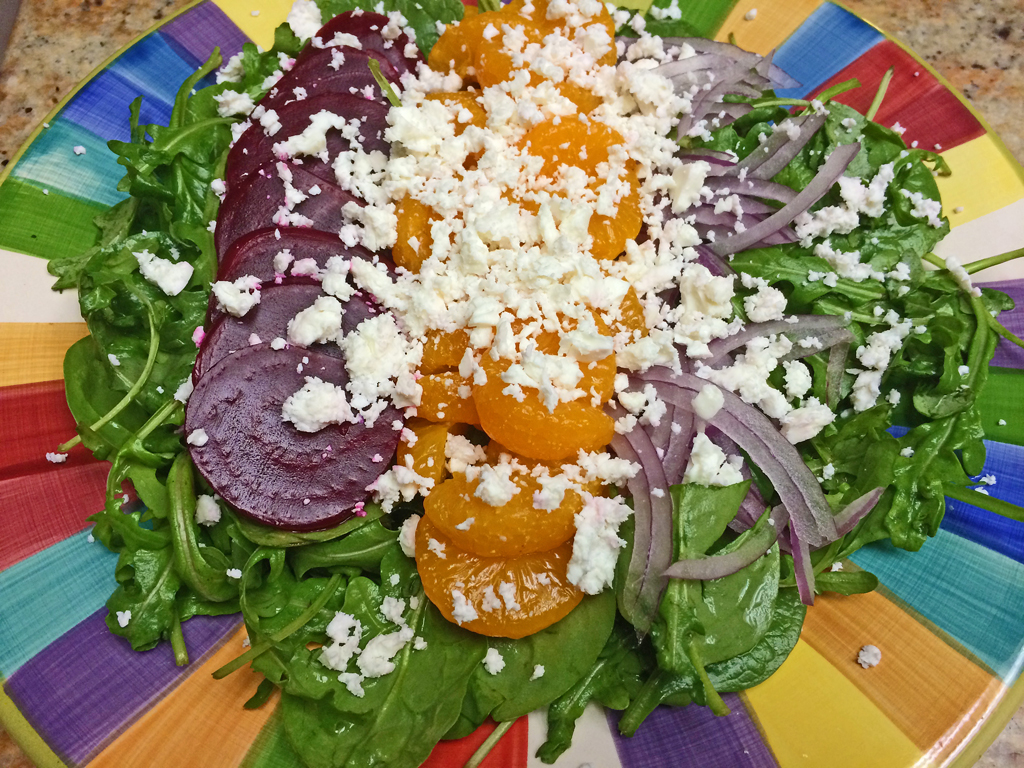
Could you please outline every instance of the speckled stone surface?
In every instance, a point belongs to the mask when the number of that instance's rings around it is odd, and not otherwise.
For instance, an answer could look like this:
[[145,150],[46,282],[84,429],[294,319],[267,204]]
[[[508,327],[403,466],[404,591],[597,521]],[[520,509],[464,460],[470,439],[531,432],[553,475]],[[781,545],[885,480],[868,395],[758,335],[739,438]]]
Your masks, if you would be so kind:
[[[0,164],[6,165],[34,127],[74,86],[121,47],[155,23],[189,4],[190,0],[24,0],[0,72]],[[969,98],[1018,159],[1024,162],[1024,0],[993,0],[981,3],[964,0],[845,0],[846,7],[906,42]],[[977,764],[977,768],[1024,768],[1024,712],[1022,708]],[[32,764],[0,728],[0,768],[31,768]]]

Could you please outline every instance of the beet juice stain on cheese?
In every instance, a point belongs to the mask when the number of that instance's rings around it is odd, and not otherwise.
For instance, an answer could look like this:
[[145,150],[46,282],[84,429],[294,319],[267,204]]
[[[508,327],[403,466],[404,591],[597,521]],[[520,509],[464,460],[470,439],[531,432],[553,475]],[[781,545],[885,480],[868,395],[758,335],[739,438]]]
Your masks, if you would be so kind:
[[[985,456],[974,395],[982,388],[1008,297],[976,287],[954,260],[926,272],[931,249],[948,231],[932,174],[949,172],[941,159],[869,120],[886,94],[884,82],[867,117],[832,99],[859,82],[840,83],[811,101],[777,98],[771,88],[794,85],[769,59],[693,35],[692,21],[673,0],[637,15],[590,0],[463,6],[450,0],[360,8],[331,0],[298,0],[266,53],[250,44],[224,65],[217,54],[180,88],[169,126],[139,125],[139,101],[132,105],[131,142],[109,142],[127,172],[119,188],[131,195],[98,219],[102,237],[87,254],[50,262],[59,289],[77,286],[91,335],[69,350],[66,389],[83,444],[111,463],[106,509],[93,516],[95,537],[121,556],[107,627],[142,651],[168,640],[180,665],[190,660],[180,625],[194,615],[242,612],[252,646],[215,676],[249,665],[265,677],[246,706],[259,707],[279,688],[281,717],[295,760],[309,766],[419,766],[439,741],[468,735],[489,717],[501,724],[491,745],[522,715],[547,706],[549,735],[537,755],[552,763],[570,746],[576,721],[591,700],[623,711],[618,728],[630,736],[659,704],[728,710],[720,695],[759,684],[786,660],[816,593],[862,594],[878,585],[871,573],[841,569],[851,552],[881,538],[913,551],[938,529],[945,490],[970,488]],[[123,483],[132,484],[144,505],[125,506]],[[1016,507],[979,498],[999,514],[1018,515]],[[913,427],[898,439],[886,430],[894,423]],[[192,92],[213,70],[218,84]]]

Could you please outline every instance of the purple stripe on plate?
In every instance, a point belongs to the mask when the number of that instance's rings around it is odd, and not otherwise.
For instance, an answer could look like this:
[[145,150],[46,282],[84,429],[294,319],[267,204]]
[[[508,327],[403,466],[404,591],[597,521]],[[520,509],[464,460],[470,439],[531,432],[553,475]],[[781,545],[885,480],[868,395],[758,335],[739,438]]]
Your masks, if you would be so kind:
[[[983,283],[979,282],[978,286],[999,290],[1009,295],[1014,301],[1016,305],[1015,309],[1008,312],[1001,313],[998,318],[1001,323],[1018,337],[1024,338],[1024,279],[1015,279]],[[991,362],[993,366],[1018,369],[1024,369],[1024,349],[1005,339],[1000,339]]]
[[239,625],[239,615],[214,617],[197,616],[183,624],[183,631],[192,664],[183,668],[175,666],[171,650],[167,642],[145,653],[132,652],[128,642],[109,633],[104,621],[107,612],[105,608],[90,616],[34,656],[6,681],[5,690],[22,713],[55,752],[70,765],[83,764],[124,727],[150,707],[161,695],[198,667],[201,658]]
[[618,736],[617,723],[619,714],[609,712],[609,722],[623,768],[778,768],[778,764],[765,744],[737,694],[724,694],[722,698],[731,710],[731,714],[717,718],[709,709],[693,704],[686,707],[658,707],[644,722],[633,737]]
[[160,34],[183,49],[200,62],[205,62],[215,47],[219,46],[225,62],[241,50],[244,43],[250,40],[213,2],[208,0],[175,18],[160,28]]

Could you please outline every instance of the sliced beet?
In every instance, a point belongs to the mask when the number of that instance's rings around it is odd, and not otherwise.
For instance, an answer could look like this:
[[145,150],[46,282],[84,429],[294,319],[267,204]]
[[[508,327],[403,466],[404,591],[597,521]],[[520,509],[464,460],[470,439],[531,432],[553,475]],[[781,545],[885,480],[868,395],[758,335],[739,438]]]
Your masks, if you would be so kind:
[[336,234],[312,229],[291,227],[279,228],[272,227],[255,231],[235,241],[224,256],[219,268],[218,280],[233,281],[245,275],[253,275],[265,282],[273,281],[277,274],[274,268],[274,257],[284,250],[288,250],[296,261],[312,258],[322,270],[330,258],[339,255],[349,258],[361,258],[372,261],[374,253],[359,245],[349,247],[344,245]]
[[404,32],[392,41],[385,40],[380,32],[388,23],[388,17],[380,14],[365,12],[350,11],[337,15],[318,31],[310,45],[298,57],[299,64],[313,51],[318,50],[319,46],[328,46],[338,32],[351,34],[360,41],[362,50],[379,52],[384,55],[400,75],[407,72],[415,74],[417,63],[424,60],[417,47],[415,57],[407,57],[405,53],[407,46],[412,42]]
[[[370,99],[384,103],[385,99],[371,72],[368,62],[372,58],[378,60],[383,77],[391,82],[398,82],[398,73],[384,55],[375,51],[366,51],[345,47],[331,47],[322,49],[311,49],[301,62],[296,64],[259,103],[267,109],[278,110],[295,99],[294,88],[299,87],[305,89],[307,99],[331,93],[360,96],[369,93]],[[332,51],[341,51],[345,58],[344,64],[335,69],[331,65],[334,60]]]
[[393,422],[402,418],[398,409],[388,406],[371,429],[361,424],[330,425],[315,433],[303,433],[280,417],[285,400],[304,386],[307,375],[341,386],[347,383],[343,360],[295,347],[274,352],[267,343],[248,347],[221,360],[201,378],[187,404],[185,434],[201,429],[208,435],[204,446],[189,446],[194,465],[218,495],[239,512],[263,524],[298,531],[328,528],[356,515],[354,507],[368,498],[366,488],[389,467],[401,433],[393,428]]
[[[215,242],[218,258],[222,259],[227,250],[237,239],[256,230],[276,226],[274,219],[285,200],[285,188],[274,164],[262,168],[229,192],[219,210],[215,235]],[[344,222],[340,209],[349,202],[363,203],[360,199],[308,173],[300,166],[289,165],[293,178],[294,187],[306,193],[314,186],[320,187],[320,194],[310,196],[294,207],[294,211],[312,221],[312,228],[328,232],[338,232]]]
[[[250,337],[254,334],[263,342],[270,342],[277,337],[286,338],[288,322],[299,312],[309,307],[321,296],[326,295],[315,281],[290,279],[280,284],[270,283],[262,288],[260,302],[244,316],[239,318],[220,312],[213,317],[198,354],[193,372],[193,382],[197,381],[223,357],[249,346]],[[379,313],[379,307],[365,294],[359,293],[344,303],[344,313],[342,319],[342,331],[346,334],[354,330],[364,320]],[[343,354],[336,343],[312,346],[314,351],[333,357],[339,357]]]
[[[391,145],[383,138],[388,108],[379,102],[344,94],[329,93],[320,96],[309,98],[280,107],[276,112],[282,128],[270,137],[258,122],[245,131],[229,152],[225,176],[228,189],[232,189],[257,170],[280,159],[274,153],[273,146],[301,133],[309,127],[312,116],[324,110],[349,120],[358,119],[362,125],[359,136],[363,150],[368,153],[376,150],[388,155]],[[315,156],[303,156],[301,167],[309,173],[331,184],[337,184],[333,163],[338,153],[352,149],[350,142],[342,136],[340,131],[332,129],[326,133],[328,157],[327,162]]]

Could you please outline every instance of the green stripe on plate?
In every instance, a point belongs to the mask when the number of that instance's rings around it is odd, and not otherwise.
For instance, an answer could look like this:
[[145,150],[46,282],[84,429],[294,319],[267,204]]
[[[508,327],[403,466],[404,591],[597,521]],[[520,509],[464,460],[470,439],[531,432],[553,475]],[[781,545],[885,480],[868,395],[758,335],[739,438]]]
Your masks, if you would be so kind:
[[[989,371],[989,379],[979,399],[982,423],[986,438],[1001,442],[1024,446],[1024,409],[1021,405],[1024,391],[1024,370],[998,367],[991,367]],[[1007,422],[1004,426],[998,424],[999,419],[1003,419]]]
[[106,210],[106,206],[66,197],[54,192],[44,195],[41,187],[11,176],[0,187],[0,210],[4,211],[0,219],[0,248],[48,259],[78,254],[94,245],[98,231],[93,221],[96,216]]
[[[278,707],[266,723],[242,762],[240,768],[293,768],[302,763],[290,744],[286,736],[280,711]],[[276,694],[265,706],[279,707],[279,700]]]
[[19,746],[38,768],[66,768],[66,766],[34,729],[3,690],[4,677],[0,676],[0,722]]

